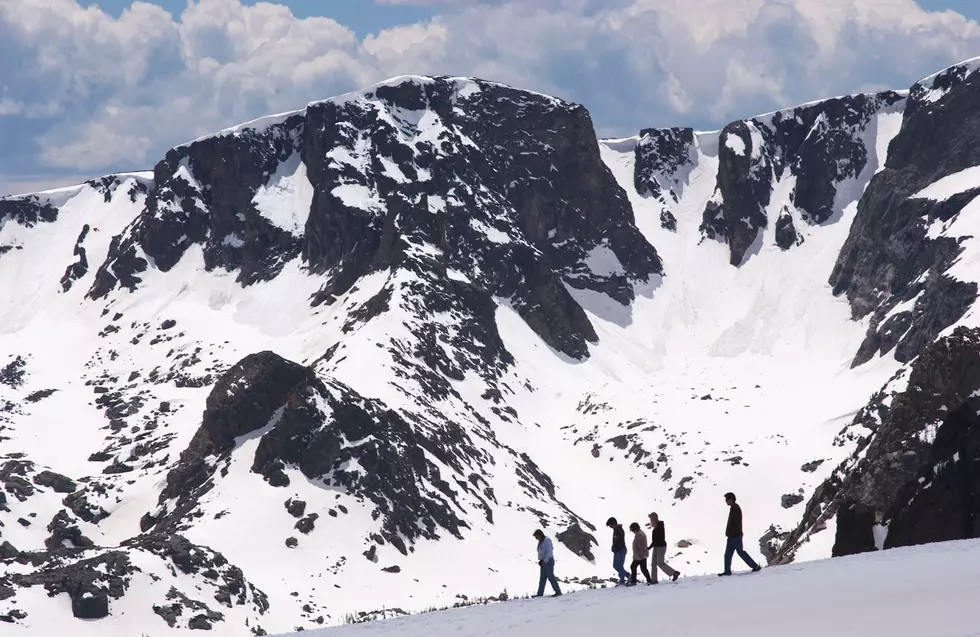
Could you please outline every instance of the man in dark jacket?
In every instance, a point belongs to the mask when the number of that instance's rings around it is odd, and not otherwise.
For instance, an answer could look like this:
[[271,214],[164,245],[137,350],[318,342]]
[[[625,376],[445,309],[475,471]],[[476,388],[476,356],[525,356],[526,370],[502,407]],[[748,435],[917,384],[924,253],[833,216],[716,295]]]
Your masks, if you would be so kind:
[[743,545],[742,512],[733,493],[727,492],[724,497],[730,509],[726,530],[727,543],[725,552],[724,571],[718,576],[726,576],[731,575],[731,562],[735,553],[755,572],[761,570],[760,566],[754,561],[744,549]]
[[610,517],[605,525],[613,530],[612,552],[614,556],[613,563],[613,567],[619,578],[619,584],[624,585],[629,584],[629,574],[625,569],[625,562],[627,554],[627,547],[625,541],[625,532],[622,526],[617,521],[615,517]]

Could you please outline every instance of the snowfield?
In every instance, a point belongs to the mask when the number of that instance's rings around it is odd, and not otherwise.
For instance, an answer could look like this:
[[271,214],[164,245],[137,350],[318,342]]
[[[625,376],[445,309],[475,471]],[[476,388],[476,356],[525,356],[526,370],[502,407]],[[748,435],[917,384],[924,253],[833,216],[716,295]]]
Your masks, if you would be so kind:
[[[744,571],[726,579],[713,576],[686,578],[652,587],[583,591],[552,599],[517,600],[483,606],[460,608],[407,617],[292,634],[288,637],[366,637],[389,635],[404,637],[538,637],[545,634],[566,637],[593,637],[597,635],[661,634],[691,637],[773,637],[792,634],[796,637],[868,637],[876,634],[891,637],[975,637],[980,634],[976,613],[976,601],[980,596],[980,581],[975,564],[980,563],[980,541],[970,540],[907,548],[764,569],[755,574]],[[528,567],[528,579],[534,579],[536,573]]]

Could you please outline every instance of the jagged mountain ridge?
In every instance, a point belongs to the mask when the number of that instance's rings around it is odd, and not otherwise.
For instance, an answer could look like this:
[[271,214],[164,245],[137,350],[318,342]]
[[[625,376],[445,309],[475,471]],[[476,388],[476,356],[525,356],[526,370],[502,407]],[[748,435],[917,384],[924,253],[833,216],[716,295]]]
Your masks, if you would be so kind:
[[[564,575],[607,574],[600,524],[610,512],[640,518],[650,506],[668,507],[684,570],[710,569],[717,548],[715,491],[734,484],[755,515],[757,537],[772,523],[764,548],[799,518],[791,508],[854,448],[831,446],[834,432],[816,426],[790,435],[779,422],[783,400],[813,401],[792,359],[812,355],[812,377],[826,378],[842,397],[832,405],[812,405],[810,423],[837,423],[841,408],[856,410],[900,365],[887,352],[844,373],[868,336],[827,283],[865,186],[880,167],[906,98],[894,92],[830,100],[734,124],[717,133],[646,131],[640,139],[597,143],[584,107],[486,82],[453,78],[402,78],[175,148],[150,174],[113,176],[73,190],[0,202],[0,275],[17,284],[2,325],[20,344],[2,390],[13,444],[77,486],[67,496],[7,479],[23,495],[9,501],[30,527],[3,527],[19,569],[63,557],[21,551],[72,545],[119,546],[141,532],[189,540],[226,554],[269,604],[250,602],[249,628],[278,630],[340,620],[345,612],[398,605],[418,608],[459,594],[495,593],[526,578],[524,538],[539,523],[558,536]],[[79,435],[73,459],[61,458],[24,432],[25,423],[55,432],[54,405],[74,405],[94,438]],[[232,627],[214,616],[223,602],[208,595],[147,621]],[[59,310],[79,324],[53,340],[86,342],[77,354],[32,352]],[[25,256],[56,249],[74,256],[68,266]],[[478,584],[457,585],[459,569],[482,574]],[[752,467],[764,462],[779,470],[760,483]],[[801,275],[769,274],[769,264],[800,267]],[[12,581],[8,607],[26,606]],[[58,288],[25,286],[22,272]],[[31,531],[34,520],[52,519],[48,533]],[[19,621],[37,627],[38,611]],[[795,329],[808,337],[786,345]],[[729,424],[705,432],[701,422]]]

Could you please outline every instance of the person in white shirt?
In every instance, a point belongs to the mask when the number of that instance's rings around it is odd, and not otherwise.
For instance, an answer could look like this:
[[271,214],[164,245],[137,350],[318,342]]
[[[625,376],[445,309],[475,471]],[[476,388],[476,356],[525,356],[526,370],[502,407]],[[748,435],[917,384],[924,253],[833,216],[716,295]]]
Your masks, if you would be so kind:
[[538,540],[537,551],[538,562],[540,567],[540,575],[538,591],[535,597],[539,597],[543,596],[546,582],[550,582],[551,586],[554,591],[554,596],[558,596],[562,595],[558,582],[554,574],[554,564],[555,564],[552,541],[539,529],[534,532],[533,536]]

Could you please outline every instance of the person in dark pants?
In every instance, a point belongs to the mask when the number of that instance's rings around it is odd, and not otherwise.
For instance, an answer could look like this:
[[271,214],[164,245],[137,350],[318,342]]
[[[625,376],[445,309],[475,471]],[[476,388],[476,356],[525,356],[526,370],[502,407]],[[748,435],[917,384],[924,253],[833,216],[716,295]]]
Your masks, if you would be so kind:
[[554,596],[561,596],[562,594],[557,580],[554,574],[554,564],[553,545],[551,540],[545,536],[543,532],[539,529],[534,532],[533,536],[538,540],[537,551],[538,562],[540,567],[540,574],[538,591],[535,597],[539,597],[543,596],[546,582],[550,582],[552,588],[554,592]]
[[760,566],[754,561],[744,549],[743,545],[742,512],[736,501],[736,496],[729,491],[724,497],[730,509],[726,530],[727,542],[724,561],[724,572],[718,576],[731,576],[731,564],[733,556],[737,553],[742,560],[755,572],[761,570]]
[[647,559],[649,555],[649,551],[646,534],[642,531],[640,526],[635,522],[630,525],[629,529],[634,535],[632,544],[633,558],[631,565],[630,585],[635,585],[637,582],[637,569],[639,568],[645,577],[648,585],[653,583],[647,567]]
[[628,583],[629,573],[624,569],[627,550],[625,539],[625,532],[622,526],[617,521],[615,517],[610,517],[605,525],[613,530],[612,552],[614,556],[613,563],[613,567],[617,574],[621,585]]
[[658,580],[658,570],[663,570],[675,582],[681,574],[668,565],[665,560],[667,548],[664,523],[659,518],[657,513],[653,512],[648,515],[652,530],[650,547],[651,555],[651,566],[653,583],[656,584]]

